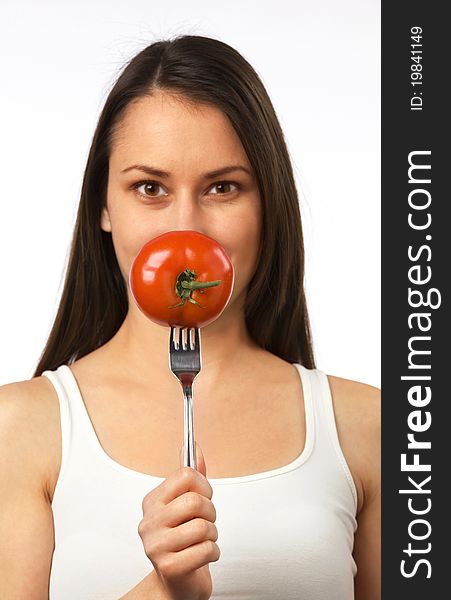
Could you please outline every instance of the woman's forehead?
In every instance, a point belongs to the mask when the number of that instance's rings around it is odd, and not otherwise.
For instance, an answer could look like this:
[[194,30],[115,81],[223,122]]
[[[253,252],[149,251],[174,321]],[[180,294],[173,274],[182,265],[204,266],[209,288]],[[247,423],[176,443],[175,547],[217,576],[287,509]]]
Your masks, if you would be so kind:
[[243,147],[239,138],[226,115],[217,107],[204,104],[195,104],[168,94],[159,94],[143,97],[128,106],[113,136],[112,155],[120,161],[125,157],[129,160],[131,154],[135,155],[137,161],[147,155],[162,155],[169,159],[189,153],[193,160],[206,160],[209,156],[216,165],[218,161],[238,160],[249,164]]

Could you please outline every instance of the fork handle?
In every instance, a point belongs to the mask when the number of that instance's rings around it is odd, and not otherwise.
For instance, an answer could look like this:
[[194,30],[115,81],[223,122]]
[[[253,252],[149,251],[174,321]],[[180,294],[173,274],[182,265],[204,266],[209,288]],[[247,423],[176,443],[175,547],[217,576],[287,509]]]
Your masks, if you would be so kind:
[[194,440],[194,429],[193,410],[192,387],[191,385],[183,385],[184,407],[184,466],[192,467],[197,470],[197,465]]

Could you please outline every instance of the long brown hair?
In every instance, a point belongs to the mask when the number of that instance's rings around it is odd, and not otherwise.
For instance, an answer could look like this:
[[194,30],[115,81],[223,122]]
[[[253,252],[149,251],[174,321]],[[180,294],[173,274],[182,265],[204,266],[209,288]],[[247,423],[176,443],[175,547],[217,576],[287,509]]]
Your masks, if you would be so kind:
[[109,341],[124,321],[128,308],[126,286],[118,265],[110,234],[100,228],[101,211],[106,202],[109,160],[114,134],[129,103],[158,89],[180,95],[191,101],[216,106],[228,117],[241,141],[257,179],[262,206],[262,242],[258,265],[249,285],[245,307],[245,318],[249,333],[258,345],[289,362],[299,362],[308,368],[315,368],[310,328],[304,289],[304,250],[300,211],[291,163],[282,131],[272,104],[260,79],[249,63],[233,48],[218,40],[201,36],[182,35],[170,40],[158,41],[145,48],[129,61],[109,93],[95,130],[84,175],[79,206],[61,299],[52,329],[34,374],[36,376],[82,357]]

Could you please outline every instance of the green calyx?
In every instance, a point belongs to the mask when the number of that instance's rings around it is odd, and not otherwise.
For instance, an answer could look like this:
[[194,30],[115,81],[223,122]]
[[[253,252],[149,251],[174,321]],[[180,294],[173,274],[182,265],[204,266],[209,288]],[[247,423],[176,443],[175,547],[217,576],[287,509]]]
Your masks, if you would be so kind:
[[178,297],[181,298],[181,302],[167,308],[175,308],[183,306],[188,301],[202,308],[205,308],[191,297],[192,292],[197,289],[201,293],[205,293],[205,288],[213,287],[220,284],[222,280],[218,280],[209,282],[199,282],[195,281],[196,277],[195,271],[193,271],[187,268],[187,269],[178,275],[175,286],[175,290]]

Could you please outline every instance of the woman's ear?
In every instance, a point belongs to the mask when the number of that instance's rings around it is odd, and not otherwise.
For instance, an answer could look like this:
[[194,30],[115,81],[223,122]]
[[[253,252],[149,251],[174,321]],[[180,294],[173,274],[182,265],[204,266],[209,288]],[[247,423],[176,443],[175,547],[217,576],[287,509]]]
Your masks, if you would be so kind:
[[112,228],[111,227],[111,223],[109,213],[106,207],[105,206],[102,210],[100,222],[101,229],[106,232],[111,232]]

